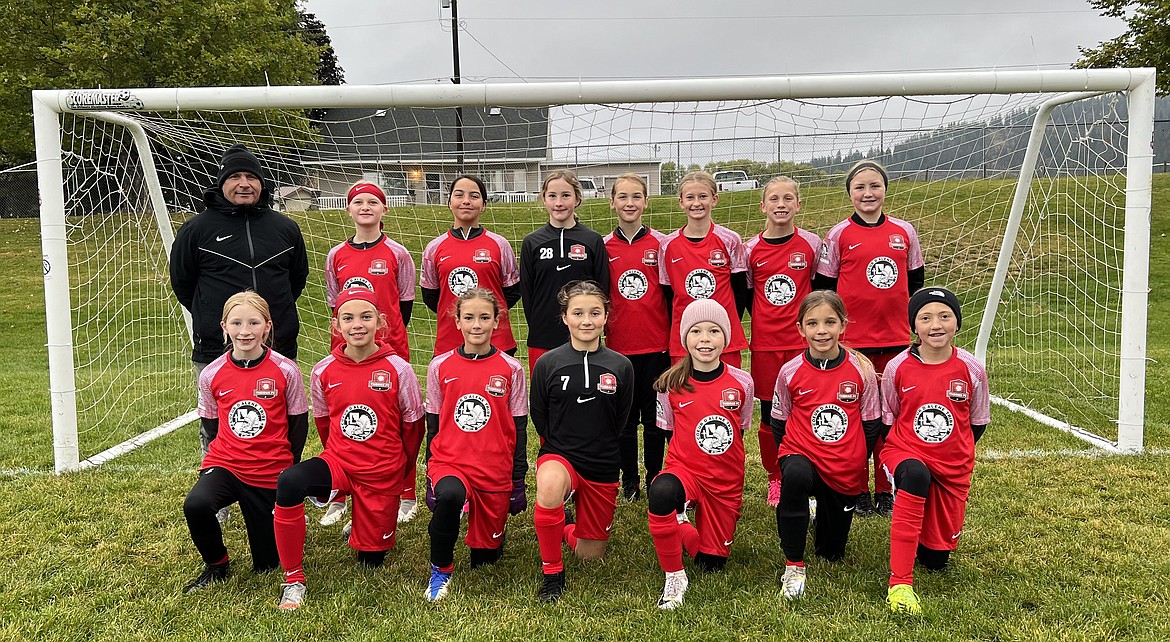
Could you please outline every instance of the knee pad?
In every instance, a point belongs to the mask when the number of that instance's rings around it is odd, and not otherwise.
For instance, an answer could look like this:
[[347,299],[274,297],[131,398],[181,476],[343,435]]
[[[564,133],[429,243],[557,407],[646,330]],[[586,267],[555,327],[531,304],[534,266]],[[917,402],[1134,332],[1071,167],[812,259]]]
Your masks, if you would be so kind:
[[666,515],[679,512],[685,506],[685,490],[678,478],[668,473],[659,473],[651,483],[647,493],[649,513],[657,515]]

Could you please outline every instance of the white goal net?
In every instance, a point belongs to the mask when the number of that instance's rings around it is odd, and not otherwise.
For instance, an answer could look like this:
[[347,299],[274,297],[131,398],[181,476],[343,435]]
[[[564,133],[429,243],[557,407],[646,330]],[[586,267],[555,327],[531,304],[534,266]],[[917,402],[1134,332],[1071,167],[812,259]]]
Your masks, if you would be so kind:
[[[177,226],[202,208],[202,191],[214,183],[216,164],[227,145],[245,143],[264,163],[278,208],[299,223],[309,247],[311,275],[301,300],[300,360],[305,371],[328,350],[328,310],[324,301],[324,256],[354,231],[344,209],[347,186],[362,178],[380,183],[391,201],[384,231],[409,249],[417,265],[426,244],[450,226],[446,187],[462,171],[483,177],[491,195],[483,223],[514,243],[548,219],[535,196],[545,172],[568,167],[593,184],[577,214],[591,227],[605,234],[616,222],[603,195],[617,176],[630,171],[646,178],[652,197],[645,219],[660,231],[678,229],[684,218],[672,194],[686,170],[742,170],[759,185],[780,174],[800,180],[804,204],[796,224],[821,235],[852,212],[843,184],[844,171],[859,158],[876,159],[890,170],[886,211],[917,226],[926,261],[927,283],[952,287],[963,300],[966,324],[959,341],[987,360],[994,395],[1007,405],[1113,451],[1141,450],[1153,75],[1149,70],[1087,71],[632,82],[428,87],[265,88],[36,92],[55,443],[58,471],[94,464],[191,420],[195,397],[187,323],[168,286],[168,248]],[[758,188],[722,194],[714,218],[747,238],[762,230]],[[435,318],[418,296],[409,329],[413,365],[424,373],[433,345]],[[522,344],[526,329],[518,307],[514,324]]]

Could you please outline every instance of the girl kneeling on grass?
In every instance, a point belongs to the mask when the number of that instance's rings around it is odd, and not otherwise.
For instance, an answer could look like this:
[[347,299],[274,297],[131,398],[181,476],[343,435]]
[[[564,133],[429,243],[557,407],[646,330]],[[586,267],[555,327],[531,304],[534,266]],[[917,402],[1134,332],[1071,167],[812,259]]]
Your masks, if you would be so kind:
[[497,562],[503,553],[507,515],[521,513],[527,505],[525,490],[528,400],[523,364],[492,344],[493,332],[497,329],[502,312],[495,296],[487,289],[471,288],[455,299],[451,312],[464,344],[434,358],[428,367],[426,405],[427,445],[427,484],[433,491],[433,515],[429,525],[431,573],[425,596],[428,601],[438,601],[448,594],[463,503],[469,505],[467,540],[472,568]]
[[277,475],[300,459],[308,428],[308,406],[301,373],[295,362],[265,347],[273,329],[267,302],[255,292],[247,291],[233,295],[224,304],[221,326],[232,349],[208,365],[200,374],[198,410],[204,432],[211,437],[209,452],[204,456],[199,477],[182,507],[194,543],[205,563],[204,572],[183,589],[188,594],[228,578],[229,557],[215,512],[238,501],[245,521],[255,572],[266,572],[279,566],[271,516],[276,497]]
[[[656,383],[659,427],[674,433],[668,447],[664,468],[651,483],[648,493],[649,528],[661,568],[665,574],[665,586],[658,607],[669,611],[681,605],[689,582],[683,566],[682,552],[685,548],[700,569],[708,571],[721,570],[727,562],[742,504],[745,459],[743,434],[752,421],[754,387],[750,374],[719,360],[733,329],[726,309],[714,300],[702,299],[690,303],[682,313],[680,323],[681,341],[688,351],[681,360],[661,375]],[[688,521],[685,510],[695,504],[695,526]]]
[[774,389],[771,417],[774,438],[778,446],[778,463],[783,481],[775,517],[787,566],[781,579],[782,594],[792,600],[804,594],[806,576],[804,554],[810,517],[809,500],[815,497],[818,505],[815,532],[815,552],[830,562],[840,560],[844,554],[858,495],[866,485],[868,454],[882,431],[880,397],[876,375],[868,359],[844,347],[838,340],[849,322],[841,298],[831,291],[819,290],[808,294],[799,305],[797,325],[809,348],[780,368]]
[[909,323],[918,341],[888,364],[881,382],[885,423],[890,426],[883,458],[886,473],[896,490],[890,533],[890,576],[887,602],[894,612],[921,614],[921,604],[912,586],[915,558],[930,571],[944,569],[961,533],[975,459],[975,447],[990,421],[988,380],[985,369],[972,354],[951,344],[962,323],[959,301],[953,292],[941,287],[925,287],[914,294],[909,301]]
[[305,497],[329,497],[336,492],[347,492],[352,499],[353,519],[348,544],[358,551],[358,561],[370,567],[379,567],[394,544],[402,483],[417,456],[423,433],[423,411],[418,382],[410,365],[387,345],[375,343],[375,334],[386,322],[376,306],[375,293],[363,288],[350,288],[339,293],[333,326],[346,341],[313,368],[310,383],[313,412],[319,429],[326,422],[331,436],[322,454],[283,471],[278,480],[274,518],[277,546],[285,573],[280,609],[298,609],[306,593],[303,565],[305,535],[304,502]]

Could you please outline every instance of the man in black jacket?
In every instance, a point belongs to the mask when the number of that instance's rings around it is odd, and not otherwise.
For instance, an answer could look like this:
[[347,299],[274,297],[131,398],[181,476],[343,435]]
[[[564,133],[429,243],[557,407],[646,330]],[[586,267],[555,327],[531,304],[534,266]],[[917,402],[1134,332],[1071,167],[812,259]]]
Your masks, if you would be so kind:
[[[255,155],[238,143],[224,151],[217,177],[217,185],[204,191],[205,209],[180,227],[171,251],[170,262],[171,285],[177,299],[192,315],[192,357],[197,375],[206,365],[224,353],[226,346],[220,324],[223,306],[229,296],[246,289],[255,290],[269,303],[273,323],[272,346],[277,353],[296,360],[299,325],[296,302],[305,286],[309,269],[305,243],[299,227],[294,221],[271,209],[271,188]],[[206,453],[209,440],[201,431],[201,442]]]

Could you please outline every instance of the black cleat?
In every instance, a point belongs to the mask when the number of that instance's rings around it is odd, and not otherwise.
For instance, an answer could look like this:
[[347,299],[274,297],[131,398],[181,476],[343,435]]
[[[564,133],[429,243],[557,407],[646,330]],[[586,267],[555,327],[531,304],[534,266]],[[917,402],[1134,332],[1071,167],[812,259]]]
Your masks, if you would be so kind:
[[185,586],[183,590],[183,594],[190,594],[208,587],[215,583],[223,582],[228,578],[229,572],[230,560],[221,564],[215,565],[206,565],[202,573],[193,581]]
[[565,572],[562,571],[554,574],[544,574],[542,585],[538,593],[538,601],[549,604],[557,602],[560,598],[565,589]]
[[565,525],[574,525],[576,522],[574,513],[572,509],[567,505],[564,505]]
[[868,491],[861,494],[857,497],[855,512],[856,515],[862,517],[870,517],[876,514],[874,505]]
[[888,518],[892,517],[894,502],[894,498],[893,493],[883,492],[881,493],[875,493],[876,513],[877,515]]
[[632,503],[638,501],[640,498],[642,493],[639,482],[635,480],[634,482],[623,484],[622,493],[622,497],[628,502]]

